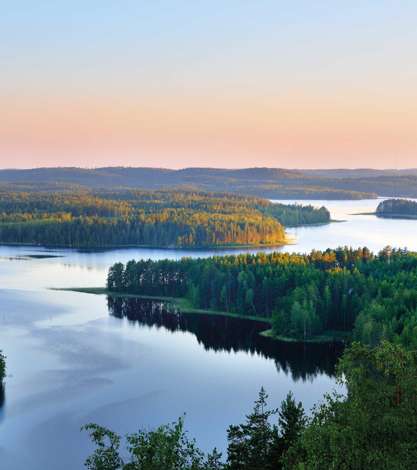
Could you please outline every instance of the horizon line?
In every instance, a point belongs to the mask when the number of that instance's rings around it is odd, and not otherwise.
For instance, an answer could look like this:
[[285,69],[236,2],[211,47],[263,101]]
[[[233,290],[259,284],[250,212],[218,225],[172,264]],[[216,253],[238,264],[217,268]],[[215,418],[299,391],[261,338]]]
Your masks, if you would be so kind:
[[69,169],[89,170],[91,171],[103,169],[148,169],[155,170],[182,171],[191,169],[214,170],[220,170],[233,171],[253,169],[283,170],[290,171],[364,171],[368,170],[377,171],[416,171],[417,167],[386,167],[382,168],[374,167],[306,167],[300,168],[279,166],[281,167],[257,166],[229,167],[207,166],[188,166],[176,168],[170,167],[150,166],[114,165],[92,166],[61,166],[56,166],[18,167],[0,167],[0,171],[30,171],[37,170],[60,169],[64,170]]

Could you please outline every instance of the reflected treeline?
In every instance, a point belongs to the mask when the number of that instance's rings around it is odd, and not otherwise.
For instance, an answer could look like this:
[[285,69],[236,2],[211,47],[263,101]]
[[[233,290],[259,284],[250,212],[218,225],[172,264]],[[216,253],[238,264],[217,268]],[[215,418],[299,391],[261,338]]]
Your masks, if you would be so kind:
[[[5,400],[5,387],[4,383],[0,383],[0,409],[4,406]],[[0,412],[1,414],[1,410]]]
[[131,321],[154,327],[161,327],[173,332],[178,331],[185,331],[193,333],[199,342],[208,350],[233,352],[242,351],[259,354],[263,356],[274,360],[277,368],[292,376],[293,380],[309,380],[314,378],[317,374],[324,373],[330,376],[334,375],[336,362],[342,351],[342,346],[337,344],[310,344],[278,342],[259,335],[259,332],[269,328],[267,323],[260,321],[253,321],[207,314],[182,314],[174,305],[164,302],[134,298],[108,297],[108,306],[110,314],[118,318],[126,318]]

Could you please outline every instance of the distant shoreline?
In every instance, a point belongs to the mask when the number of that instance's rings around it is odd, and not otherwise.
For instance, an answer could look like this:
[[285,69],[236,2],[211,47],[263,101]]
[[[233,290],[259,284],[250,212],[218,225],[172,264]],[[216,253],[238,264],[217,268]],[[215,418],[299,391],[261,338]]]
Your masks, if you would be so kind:
[[173,251],[177,250],[192,251],[221,250],[255,248],[276,248],[294,244],[294,240],[292,237],[288,237],[280,243],[268,244],[233,244],[213,245],[191,246],[181,246],[147,245],[136,244],[118,245],[82,246],[56,245],[51,245],[27,243],[6,242],[0,241],[0,246],[8,246],[33,248],[56,249],[68,249],[82,251],[106,251],[106,250],[134,248],[141,249],[160,249]]
[[352,213],[351,215],[357,216],[362,215],[372,215],[380,218],[389,219],[398,219],[413,220],[417,220],[417,215],[407,214],[397,214],[393,213],[387,214],[375,212],[364,212],[362,213]]
[[379,213],[375,213],[376,216],[382,218],[400,219],[413,220],[417,220],[417,215],[409,214],[397,214],[393,213],[391,214]]

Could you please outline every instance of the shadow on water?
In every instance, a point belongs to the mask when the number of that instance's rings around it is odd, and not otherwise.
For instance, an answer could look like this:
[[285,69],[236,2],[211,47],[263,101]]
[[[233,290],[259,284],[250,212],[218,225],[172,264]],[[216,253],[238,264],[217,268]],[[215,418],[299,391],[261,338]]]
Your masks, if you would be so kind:
[[4,418],[4,416],[5,408],[4,410],[5,400],[5,387],[4,383],[0,383],[0,420],[1,422]]
[[278,371],[282,371],[286,374],[291,374],[292,380],[311,380],[319,374],[334,376],[336,363],[342,352],[342,346],[338,344],[308,344],[279,342],[259,335],[258,333],[270,327],[267,323],[207,314],[181,314],[178,309],[165,302],[132,298],[108,297],[108,308],[111,315],[118,318],[126,318],[130,321],[153,327],[163,328],[172,332],[181,331],[193,333],[206,350],[234,352],[242,351],[254,354],[258,354],[266,358],[274,360]]

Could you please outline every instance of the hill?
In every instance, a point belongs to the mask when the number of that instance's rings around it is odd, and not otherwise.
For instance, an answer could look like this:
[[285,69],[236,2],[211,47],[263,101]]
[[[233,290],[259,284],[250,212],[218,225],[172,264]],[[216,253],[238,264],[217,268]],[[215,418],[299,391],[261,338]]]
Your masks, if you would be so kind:
[[123,188],[151,190],[168,189],[183,189],[214,192],[229,192],[275,199],[353,199],[374,198],[378,196],[397,197],[417,197],[417,170],[375,170],[369,169],[347,170],[293,170],[274,168],[221,169],[215,168],[189,168],[174,170],[160,168],[106,167],[91,169],[69,168],[43,168],[20,170],[0,170],[0,188],[11,190],[27,190],[72,191],[76,189],[118,189]]

